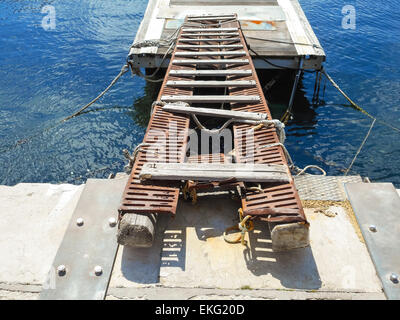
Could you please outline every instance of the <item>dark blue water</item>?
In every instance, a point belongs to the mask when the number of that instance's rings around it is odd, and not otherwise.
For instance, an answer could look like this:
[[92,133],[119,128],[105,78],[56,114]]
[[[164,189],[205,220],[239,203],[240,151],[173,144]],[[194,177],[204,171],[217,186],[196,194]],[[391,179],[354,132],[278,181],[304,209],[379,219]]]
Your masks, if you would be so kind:
[[[146,86],[145,81],[125,75],[107,95],[91,107],[92,111],[57,126],[41,134],[37,133],[77,110],[103,90],[119,71],[124,62],[129,47],[135,35],[147,5],[145,0],[22,1],[0,0],[0,183],[10,185],[22,182],[67,182],[80,183],[88,177],[105,177],[111,172],[121,171],[125,162],[121,153],[122,148],[132,149],[143,137],[153,91],[157,92],[157,86]],[[301,4],[327,54],[326,69],[348,94],[370,113],[400,128],[400,66],[400,31],[399,20],[400,4],[395,0],[375,1],[302,0]],[[359,112],[343,105],[348,102],[328,83],[321,104],[311,104],[315,75],[305,74],[301,86],[296,95],[294,119],[287,126],[287,145],[296,164],[301,167],[310,164],[321,165],[330,175],[341,175],[351,160],[369,128],[371,121]],[[369,139],[354,165],[352,173],[358,173],[375,181],[390,181],[400,185],[399,159],[400,153],[400,134],[380,124],[376,124]],[[347,4],[355,5],[357,15],[356,30],[341,29],[342,7]],[[56,28],[47,32],[43,29],[41,7],[52,4],[56,10]],[[278,113],[283,102],[281,98],[272,100],[274,112]],[[33,139],[15,146],[16,142],[33,135]]]

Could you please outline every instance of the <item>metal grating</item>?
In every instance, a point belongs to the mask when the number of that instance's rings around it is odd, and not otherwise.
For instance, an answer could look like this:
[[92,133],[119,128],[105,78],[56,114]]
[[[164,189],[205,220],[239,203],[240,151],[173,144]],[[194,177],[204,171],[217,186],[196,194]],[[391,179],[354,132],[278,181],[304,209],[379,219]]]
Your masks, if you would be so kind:
[[[276,209],[277,213],[282,208],[282,214],[271,217],[260,218],[265,221],[276,222],[306,222],[306,218],[296,189],[292,178],[292,183],[273,185],[266,183],[261,184],[262,193],[258,193],[253,191],[247,191],[246,195],[242,200],[243,211],[257,209]],[[284,153],[281,146],[270,148],[262,148],[269,144],[278,143],[279,141],[276,131],[272,128],[262,128],[254,132],[253,139],[246,139],[247,134],[252,130],[253,126],[245,124],[233,125],[234,137],[234,143],[237,162],[244,163],[249,162],[253,162],[257,164],[287,164]],[[241,29],[239,28],[239,34],[240,40],[246,52],[246,56],[240,57],[249,59],[249,64],[240,66],[230,65],[226,68],[230,70],[252,70],[252,76],[229,76],[226,80],[256,80],[257,86],[253,88],[229,88],[229,94],[234,96],[241,95],[259,95],[262,100],[258,103],[247,104],[231,103],[231,109],[236,111],[257,112],[267,114],[268,119],[272,119],[269,109],[257,76],[255,68],[247,48]],[[239,27],[239,21],[235,21],[224,25],[227,27]],[[284,209],[293,209],[298,213],[289,215],[285,214]]]
[[294,177],[296,187],[298,191],[301,200],[311,200],[334,201],[343,201],[347,200],[344,188],[344,183],[361,183],[363,179],[359,176],[326,176],[304,175]]
[[[160,106],[155,106],[150,120],[147,129],[143,142],[150,145],[141,148],[138,154],[130,176],[122,197],[122,202],[119,210],[120,214],[131,213],[164,213],[175,214],[179,193],[179,188],[167,186],[165,183],[154,183],[147,185],[142,185],[139,179],[139,174],[144,163],[149,162],[173,162],[178,163],[184,161],[186,148],[189,124],[189,118],[185,115],[178,115],[163,111]],[[171,71],[176,71],[181,70],[188,71],[195,70],[194,65],[177,65],[170,63],[160,91],[158,97],[159,101],[162,95],[189,96],[193,94],[193,88],[173,88],[165,85],[167,81],[175,81],[184,80],[192,77],[182,77],[171,74]],[[174,60],[176,52],[187,52],[191,50],[183,48],[175,48],[171,60]],[[178,37],[183,32],[180,31]]]

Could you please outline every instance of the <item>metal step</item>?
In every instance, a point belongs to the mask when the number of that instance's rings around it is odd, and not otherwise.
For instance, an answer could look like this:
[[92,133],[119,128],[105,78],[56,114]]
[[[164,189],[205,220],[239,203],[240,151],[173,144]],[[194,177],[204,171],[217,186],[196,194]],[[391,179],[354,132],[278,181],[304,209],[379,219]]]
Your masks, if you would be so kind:
[[161,95],[161,101],[168,102],[176,102],[181,101],[191,103],[256,103],[260,102],[260,96],[249,96],[245,95],[241,96],[219,95],[199,95],[195,96],[175,95]]
[[177,52],[176,51],[175,56],[245,56],[247,52],[243,51],[204,51],[202,52]]
[[240,41],[240,38],[211,38],[207,39],[180,39],[179,42],[197,42],[201,41],[212,42],[216,42],[233,41]]
[[231,45],[177,45],[177,48],[184,49],[193,49],[210,48],[216,49],[233,48],[242,48],[244,47],[240,44],[233,44]]
[[127,179],[88,179],[80,197],[53,262],[52,269],[54,273],[50,272],[48,281],[49,285],[54,283],[54,287],[45,287],[40,296],[40,300],[100,300],[105,298],[118,246],[116,239],[118,216],[118,209]]
[[377,273],[381,280],[386,297],[390,300],[400,300],[400,286],[398,276],[400,269],[400,258],[399,253],[400,239],[399,235],[400,225],[399,215],[400,201],[399,195],[392,183],[345,183],[345,189],[347,194],[371,257],[376,269]]
[[182,28],[182,32],[219,32],[223,32],[238,31],[238,28]]
[[171,70],[168,75],[177,76],[222,76],[239,75],[241,76],[252,75],[252,71],[253,70],[250,69],[246,70]]
[[172,87],[203,87],[205,88],[210,87],[208,88],[215,87],[255,87],[256,85],[256,81],[252,80],[232,81],[186,81],[180,80],[182,81],[167,81],[166,85]]
[[189,64],[204,65],[225,64],[248,64],[250,60],[246,59],[206,59],[202,60],[198,59],[188,59],[184,60],[174,60],[171,62],[175,65],[185,65]]
[[[239,33],[235,32],[231,32],[233,33],[196,33],[198,34],[194,33],[181,34],[181,36],[195,36],[199,37],[208,36],[239,36]],[[202,39],[205,40],[207,39]]]

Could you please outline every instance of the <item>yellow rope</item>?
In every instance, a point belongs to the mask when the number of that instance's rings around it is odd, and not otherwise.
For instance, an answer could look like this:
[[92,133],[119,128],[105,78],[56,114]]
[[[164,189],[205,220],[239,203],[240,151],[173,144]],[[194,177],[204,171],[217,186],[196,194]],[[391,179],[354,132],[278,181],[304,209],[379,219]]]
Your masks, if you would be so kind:
[[[254,230],[254,222],[250,220],[248,220],[252,217],[250,216],[243,217],[243,210],[241,207],[238,211],[240,220],[239,224],[229,227],[225,230],[223,235],[226,242],[231,244],[235,244],[240,242],[242,245],[246,246],[247,242],[245,239],[245,233]],[[236,238],[232,239],[233,240],[227,238],[227,233],[230,231],[235,231],[233,230],[240,231],[240,233]]]
[[261,129],[264,125],[263,123],[260,124],[252,128],[254,131]]
[[182,189],[182,193],[185,200],[188,200],[190,194],[191,200],[192,198],[192,203],[195,204],[197,203],[197,192],[195,188],[189,189],[189,181],[186,181],[186,182],[183,188]]

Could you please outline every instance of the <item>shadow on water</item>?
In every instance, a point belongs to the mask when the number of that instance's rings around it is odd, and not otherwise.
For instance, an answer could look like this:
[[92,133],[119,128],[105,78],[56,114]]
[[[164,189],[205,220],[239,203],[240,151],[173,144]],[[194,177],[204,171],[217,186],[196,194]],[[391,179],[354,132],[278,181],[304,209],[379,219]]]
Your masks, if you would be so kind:
[[[275,119],[280,119],[287,109],[294,82],[295,72],[267,70],[263,71],[258,71],[258,76],[272,116]],[[317,122],[316,118],[317,114],[316,109],[320,104],[313,104],[307,97],[302,75],[298,84],[295,94],[292,113],[294,118],[288,122],[290,127],[293,124],[299,124],[314,128]]]
[[[146,128],[150,119],[150,115],[151,107],[152,103],[157,100],[157,97],[161,87],[162,82],[154,82],[146,81],[144,88],[144,95],[134,100],[133,107],[134,105],[133,111],[128,113],[136,124],[144,128]],[[153,77],[156,79],[163,77],[165,73],[165,70],[161,70]],[[151,74],[154,69],[146,69],[146,74]]]

